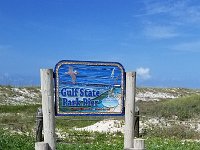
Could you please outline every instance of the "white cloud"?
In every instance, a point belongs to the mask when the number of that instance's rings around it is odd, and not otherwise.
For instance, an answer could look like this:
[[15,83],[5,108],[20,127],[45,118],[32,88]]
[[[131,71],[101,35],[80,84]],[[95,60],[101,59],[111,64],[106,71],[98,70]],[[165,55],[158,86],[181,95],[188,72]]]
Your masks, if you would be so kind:
[[179,35],[174,29],[175,28],[164,26],[149,25],[145,27],[144,31],[143,31],[145,36],[149,38],[158,39],[166,39],[176,37]]
[[198,41],[188,42],[182,43],[175,45],[172,49],[179,51],[190,52],[200,52],[200,40]]
[[151,77],[150,73],[150,69],[148,68],[146,68],[140,67],[136,69],[137,76],[142,79],[145,80],[152,78]]
[[[182,35],[180,32],[183,27],[194,26],[198,27],[199,29],[200,19],[200,7],[197,2],[196,2],[189,0],[169,0],[163,1],[151,0],[147,0],[142,2],[143,6],[134,17],[137,17],[138,20],[140,17],[144,25],[143,29],[143,33],[147,38],[152,39],[167,39],[174,38]],[[184,31],[184,33],[186,32],[188,31]]]
[[[143,13],[136,16],[150,16],[163,14],[168,16],[175,21],[178,21],[182,23],[182,24],[187,23],[199,23],[200,21],[200,6],[195,3],[195,2],[188,0],[180,0],[182,1],[177,0],[173,0],[159,1],[149,0],[144,2],[145,9],[140,11],[145,13]],[[168,21],[167,19],[166,21]]]
[[155,1],[157,2],[153,1],[148,1],[145,3],[146,9],[147,10],[145,10],[148,15],[154,15],[162,13],[167,13],[171,11],[172,9],[169,4],[171,4],[167,1],[161,1],[163,2]]

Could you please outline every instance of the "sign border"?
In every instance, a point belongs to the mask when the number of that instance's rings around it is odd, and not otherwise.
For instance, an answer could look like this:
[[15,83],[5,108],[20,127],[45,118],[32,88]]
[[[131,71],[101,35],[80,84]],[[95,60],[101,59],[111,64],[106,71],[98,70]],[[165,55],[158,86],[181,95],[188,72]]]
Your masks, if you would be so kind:
[[[126,81],[125,70],[123,66],[120,63],[116,62],[112,62],[94,61],[85,61],[67,60],[60,60],[56,65],[54,71],[55,95],[55,115],[58,116],[124,116],[125,112],[125,85]],[[116,66],[120,68],[122,72],[122,76],[121,85],[122,93],[121,97],[122,101],[122,109],[120,113],[111,113],[101,112],[97,113],[97,112],[88,113],[82,112],[84,113],[59,113],[59,86],[58,71],[59,67],[64,64],[78,64],[100,66]]]

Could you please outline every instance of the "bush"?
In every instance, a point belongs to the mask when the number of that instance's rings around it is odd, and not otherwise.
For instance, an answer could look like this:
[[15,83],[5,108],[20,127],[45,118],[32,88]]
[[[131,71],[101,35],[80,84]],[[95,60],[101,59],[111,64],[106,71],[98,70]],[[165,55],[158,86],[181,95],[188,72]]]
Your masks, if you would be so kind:
[[156,137],[167,138],[171,138],[173,137],[179,139],[199,139],[200,137],[199,132],[195,131],[194,130],[189,128],[188,126],[182,125],[175,125],[167,127],[163,127],[153,126],[153,124],[151,128],[147,128],[145,134],[142,136],[149,137]]
[[200,111],[200,95],[191,95],[193,96],[189,96],[175,99],[169,100],[164,100],[157,102],[140,102],[138,103],[140,110],[141,115],[146,115],[150,116],[159,117],[172,118],[172,116],[176,116],[181,120],[187,120],[187,119],[199,117]]
[[14,133],[16,134],[10,134],[2,130],[0,130],[0,150],[34,150],[34,142],[33,138],[25,135],[21,135]]

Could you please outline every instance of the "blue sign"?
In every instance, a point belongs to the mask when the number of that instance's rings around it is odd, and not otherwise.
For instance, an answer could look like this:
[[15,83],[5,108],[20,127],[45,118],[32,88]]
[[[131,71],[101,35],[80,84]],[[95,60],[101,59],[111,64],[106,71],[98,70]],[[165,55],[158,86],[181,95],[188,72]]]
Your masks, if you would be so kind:
[[101,115],[124,115],[124,108],[125,74],[123,66],[121,64],[112,62],[103,62],[81,61],[60,61],[55,68],[55,87],[56,99],[55,103],[56,109],[56,115]]

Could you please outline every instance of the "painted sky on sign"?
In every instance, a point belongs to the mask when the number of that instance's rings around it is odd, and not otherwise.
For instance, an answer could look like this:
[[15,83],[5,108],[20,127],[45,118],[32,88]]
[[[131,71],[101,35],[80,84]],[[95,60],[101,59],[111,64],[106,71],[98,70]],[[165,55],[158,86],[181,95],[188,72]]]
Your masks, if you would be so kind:
[[[80,64],[75,64],[71,65],[67,64],[63,64],[59,69],[58,72],[60,84],[62,84],[62,82],[64,82],[63,84],[72,84],[72,87],[75,83],[78,84],[82,84],[86,85],[90,84],[99,85],[97,84],[108,86],[112,86],[116,85],[121,86],[121,81],[123,70],[120,70],[120,68],[116,66],[105,66],[107,65],[101,66],[88,65]],[[72,77],[68,74],[70,66],[72,69],[73,67],[72,71],[77,73],[75,74],[76,78],[76,79],[74,83],[73,84],[72,79]]]
[[2,0],[0,3],[0,84],[25,85],[40,85],[39,68],[53,68],[57,62],[64,59],[73,60],[106,61],[120,62],[124,66],[126,71],[137,71],[137,82],[138,86],[168,87],[177,87],[200,88],[200,71],[199,67],[200,49],[200,0],[194,0],[117,0],[44,0],[40,1],[30,0]]

